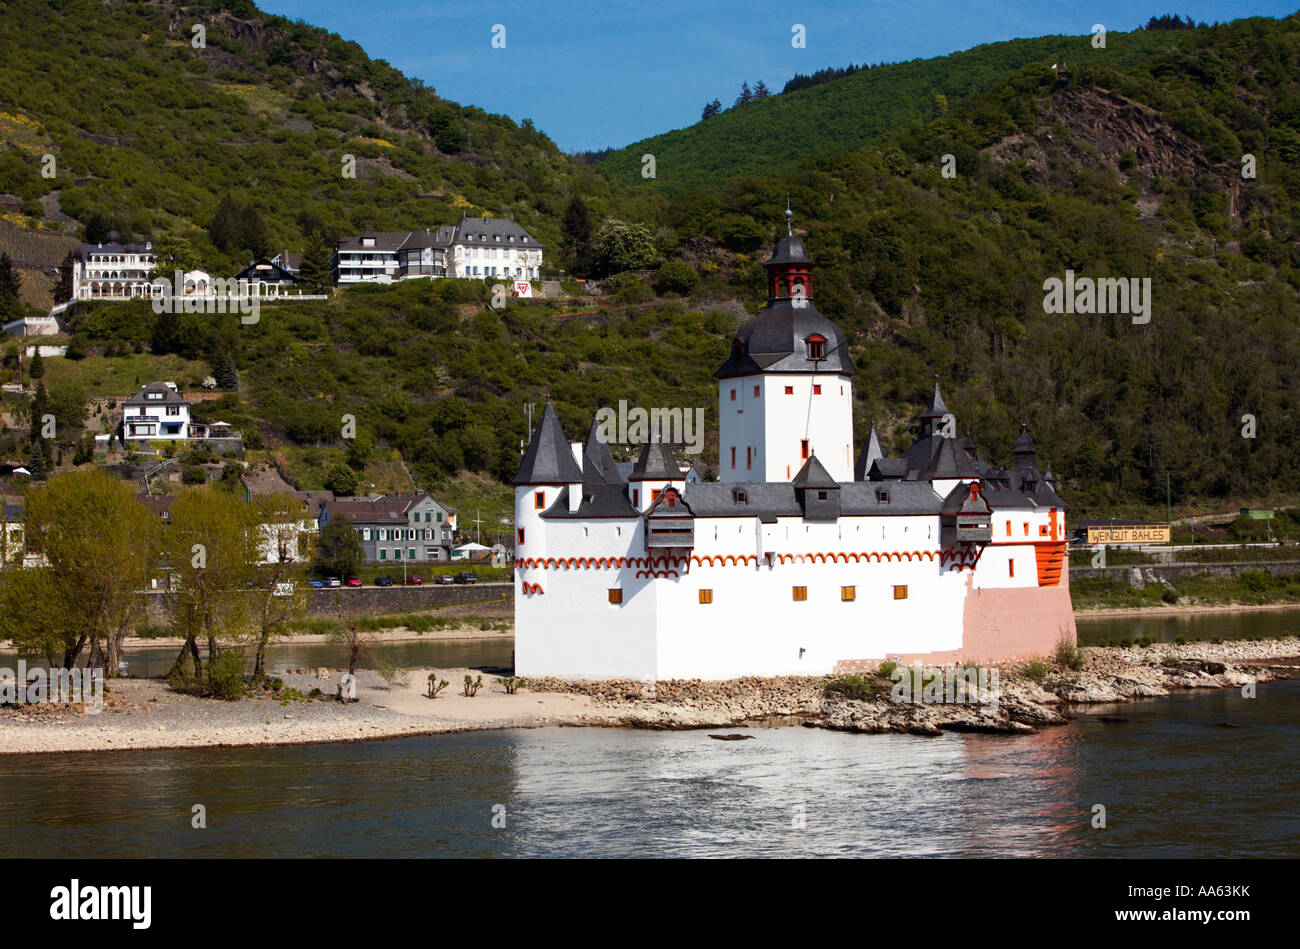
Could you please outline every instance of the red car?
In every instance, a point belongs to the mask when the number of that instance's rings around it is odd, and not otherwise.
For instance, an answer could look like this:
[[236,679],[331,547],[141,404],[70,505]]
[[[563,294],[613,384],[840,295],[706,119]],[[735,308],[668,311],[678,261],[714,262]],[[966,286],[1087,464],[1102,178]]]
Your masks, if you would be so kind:
[[407,585],[424,585],[424,579],[420,576],[408,576],[405,581]]
[[355,576],[351,576],[346,578],[345,582],[346,586],[353,587],[360,587],[363,585],[361,580]]

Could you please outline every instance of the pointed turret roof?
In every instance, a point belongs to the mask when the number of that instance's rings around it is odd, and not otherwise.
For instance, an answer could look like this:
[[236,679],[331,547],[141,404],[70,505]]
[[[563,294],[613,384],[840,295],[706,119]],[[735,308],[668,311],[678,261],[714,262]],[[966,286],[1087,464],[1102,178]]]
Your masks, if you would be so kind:
[[926,412],[917,417],[923,420],[934,419],[941,419],[951,414],[945,404],[941,395],[938,383],[936,381],[932,398],[930,405]]
[[564,434],[561,424],[551,403],[547,402],[540,421],[525,452],[513,481],[516,485],[539,484],[550,485],[582,482],[583,477]]
[[855,481],[866,481],[873,464],[878,459],[884,457],[879,441],[874,422],[871,427],[867,444],[860,455],[856,465],[854,477]]
[[1024,455],[1032,455],[1036,453],[1035,444],[1027,429],[1027,425],[1022,423],[1022,430],[1013,448],[1013,454],[1017,456]]
[[837,488],[838,484],[818,460],[815,454],[812,454],[792,479],[791,483],[797,488],[806,488],[810,487],[823,488]]
[[586,485],[605,484],[622,484],[623,480],[608,445],[600,436],[598,420],[593,420],[584,449],[583,480]]
[[652,441],[645,444],[633,468],[630,480],[634,481],[655,480],[682,480],[683,476],[680,468],[673,457],[670,446],[663,442]]

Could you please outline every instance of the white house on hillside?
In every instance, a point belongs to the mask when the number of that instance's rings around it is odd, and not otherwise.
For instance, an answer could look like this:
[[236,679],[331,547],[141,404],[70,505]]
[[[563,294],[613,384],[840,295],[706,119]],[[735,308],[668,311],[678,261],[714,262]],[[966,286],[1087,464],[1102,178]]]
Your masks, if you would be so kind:
[[190,407],[179,392],[174,382],[155,382],[146,385],[136,394],[123,402],[123,439],[168,440],[183,440],[189,438]]
[[111,243],[83,244],[73,253],[73,297],[78,300],[148,298],[152,292],[149,282],[149,273],[157,261],[151,242],[140,244]]
[[336,245],[332,265],[336,285],[342,286],[368,282],[389,283],[405,279],[450,277],[472,279],[491,279],[533,280],[539,277],[544,247],[514,220],[486,217],[463,218],[457,225],[410,231],[388,232],[367,232],[342,240]]

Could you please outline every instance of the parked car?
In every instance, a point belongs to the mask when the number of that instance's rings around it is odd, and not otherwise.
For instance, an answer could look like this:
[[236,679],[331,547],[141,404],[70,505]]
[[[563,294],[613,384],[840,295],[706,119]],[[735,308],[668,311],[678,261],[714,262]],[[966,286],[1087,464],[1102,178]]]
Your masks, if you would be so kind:
[[363,585],[361,580],[354,576],[346,577],[345,584],[350,587],[360,587]]
[[394,582],[392,578],[387,576],[380,576],[375,580],[375,585],[381,587],[390,587],[394,585]]
[[478,578],[476,574],[472,572],[467,571],[456,574],[455,583],[460,584],[473,584],[477,582]]
[[326,582],[328,587],[340,587],[342,584],[340,578],[336,577],[329,577]]
[[316,588],[323,588],[327,585],[324,582],[318,579],[312,579],[308,581],[308,582],[311,587]]
[[440,585],[449,585],[455,583],[454,577],[448,574],[442,574],[437,577],[436,583]]
[[424,585],[424,579],[420,576],[407,576],[406,583],[408,585]]

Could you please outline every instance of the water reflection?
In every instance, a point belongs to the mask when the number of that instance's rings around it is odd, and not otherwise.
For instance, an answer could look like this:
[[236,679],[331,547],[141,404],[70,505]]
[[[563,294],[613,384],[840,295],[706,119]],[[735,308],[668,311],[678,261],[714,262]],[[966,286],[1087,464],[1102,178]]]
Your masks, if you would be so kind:
[[1213,612],[1186,614],[1159,613],[1134,616],[1088,617],[1076,619],[1080,645],[1096,645],[1103,641],[1134,640],[1148,636],[1159,642],[1173,643],[1180,634],[1190,641],[1197,640],[1275,637],[1300,633],[1300,608],[1244,612]]

